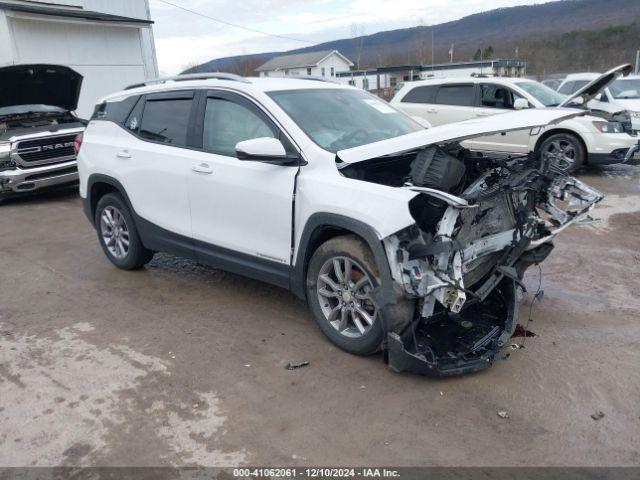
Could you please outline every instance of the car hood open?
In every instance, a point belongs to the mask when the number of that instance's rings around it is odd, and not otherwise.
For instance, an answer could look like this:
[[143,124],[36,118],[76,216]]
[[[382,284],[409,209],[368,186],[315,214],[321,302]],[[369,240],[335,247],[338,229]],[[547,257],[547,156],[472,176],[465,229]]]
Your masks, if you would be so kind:
[[83,76],[68,67],[56,65],[36,64],[32,65],[17,65],[0,68],[0,107],[7,107],[19,105],[43,104],[58,107],[70,111],[76,110],[83,80]]
[[593,80],[573,94],[567,97],[558,107],[565,107],[569,105],[578,98],[582,98],[584,104],[596,97],[602,90],[614,81],[621,76],[626,76],[633,72],[633,66],[629,64],[624,64],[610,70],[599,77]]
[[574,117],[586,115],[585,111],[574,109],[530,109],[523,111],[519,111],[444,125],[377,142],[372,143],[349,149],[338,151],[336,155],[338,161],[347,164],[357,163],[372,158],[398,154],[411,151],[425,146],[457,142],[477,137],[505,132],[543,127],[549,125],[556,124]]

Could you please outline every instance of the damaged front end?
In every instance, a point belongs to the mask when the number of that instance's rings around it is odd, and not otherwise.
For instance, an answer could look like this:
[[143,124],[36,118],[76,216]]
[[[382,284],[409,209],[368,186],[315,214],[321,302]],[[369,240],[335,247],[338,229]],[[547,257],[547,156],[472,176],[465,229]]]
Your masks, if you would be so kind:
[[[569,225],[587,219],[589,211],[604,197],[600,192],[567,175],[554,164],[530,155],[505,160],[481,157],[472,154],[455,143],[437,146],[430,146],[398,156],[393,163],[395,175],[403,176],[400,187],[417,193],[408,206],[416,224],[383,240],[394,281],[417,306],[413,320],[400,328],[387,328],[386,358],[392,369],[434,376],[456,375],[485,369],[496,360],[516,329],[519,299],[525,290],[522,280],[527,268],[544,260],[554,248],[550,240]],[[391,165],[388,157],[382,161],[342,168],[344,175],[374,182],[377,175],[391,186],[393,177],[384,165]],[[384,299],[374,299],[384,315],[386,305]]]

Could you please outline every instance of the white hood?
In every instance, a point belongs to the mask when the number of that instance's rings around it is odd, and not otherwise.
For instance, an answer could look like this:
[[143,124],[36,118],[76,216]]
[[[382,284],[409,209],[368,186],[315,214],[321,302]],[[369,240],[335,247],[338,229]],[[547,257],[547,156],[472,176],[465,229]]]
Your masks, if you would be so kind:
[[458,123],[448,124],[369,144],[337,152],[337,157],[340,161],[350,164],[374,158],[406,152],[430,145],[458,142],[472,138],[512,131],[536,128],[559,123],[573,117],[585,115],[587,112],[575,109],[555,109],[531,109],[470,120]]

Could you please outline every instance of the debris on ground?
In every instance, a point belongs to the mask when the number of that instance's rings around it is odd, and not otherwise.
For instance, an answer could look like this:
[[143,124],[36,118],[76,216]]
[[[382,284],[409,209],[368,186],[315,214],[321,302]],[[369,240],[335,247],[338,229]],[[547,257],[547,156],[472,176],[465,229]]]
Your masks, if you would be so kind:
[[523,325],[518,324],[512,336],[512,338],[521,337],[536,337],[537,335],[533,332],[528,330],[522,326]]
[[605,416],[604,412],[600,411],[598,411],[591,415],[591,418],[596,421],[598,421],[605,417]]
[[285,369],[289,370],[293,370],[309,366],[311,362],[307,361],[303,361],[305,362],[297,363],[288,363],[285,367]]
[[514,344],[516,343],[512,344],[511,343],[510,348],[513,350],[524,349],[525,347],[524,345],[520,344]]
[[511,418],[510,417],[508,413],[509,412],[502,410],[504,411],[498,411],[497,414],[500,418],[507,419]]

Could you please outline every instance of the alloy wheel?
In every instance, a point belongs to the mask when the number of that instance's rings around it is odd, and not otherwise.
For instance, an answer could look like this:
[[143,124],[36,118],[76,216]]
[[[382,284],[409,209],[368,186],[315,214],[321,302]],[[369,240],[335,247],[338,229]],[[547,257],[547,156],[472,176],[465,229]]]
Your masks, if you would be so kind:
[[572,168],[577,160],[577,152],[575,146],[569,141],[560,139],[551,142],[546,147],[543,153],[545,160],[551,160],[562,170],[567,171]]
[[350,338],[359,338],[366,334],[374,324],[377,313],[376,309],[370,299],[369,295],[374,286],[369,276],[361,265],[351,258],[341,256],[328,259],[323,265],[319,273],[317,283],[317,296],[322,311],[327,321],[341,334]]
[[125,259],[129,251],[130,239],[129,230],[124,217],[118,208],[111,206],[107,206],[102,212],[100,219],[100,226],[102,238],[107,249],[112,256],[119,260]]

